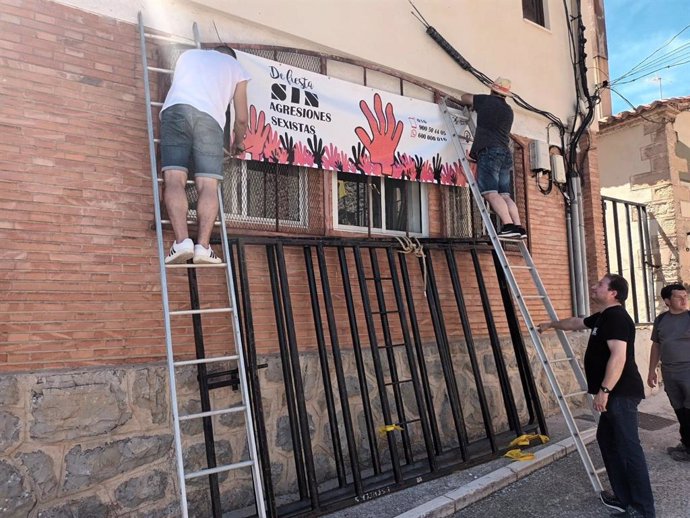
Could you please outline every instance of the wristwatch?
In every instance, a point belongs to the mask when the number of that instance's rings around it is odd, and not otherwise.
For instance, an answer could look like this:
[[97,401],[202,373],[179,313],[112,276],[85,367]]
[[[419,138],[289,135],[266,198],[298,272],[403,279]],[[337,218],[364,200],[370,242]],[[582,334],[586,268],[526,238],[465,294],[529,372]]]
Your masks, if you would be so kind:
[[612,391],[608,388],[602,385],[600,388],[603,393],[608,394]]

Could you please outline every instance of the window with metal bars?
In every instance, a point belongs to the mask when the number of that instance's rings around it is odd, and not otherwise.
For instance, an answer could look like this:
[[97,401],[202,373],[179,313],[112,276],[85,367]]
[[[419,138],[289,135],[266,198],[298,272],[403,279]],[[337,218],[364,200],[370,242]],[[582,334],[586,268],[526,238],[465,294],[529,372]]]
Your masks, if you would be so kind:
[[223,185],[226,219],[272,224],[277,219],[283,225],[289,225],[306,227],[308,223],[308,213],[305,206],[308,189],[304,168],[265,162],[233,160],[226,169]]

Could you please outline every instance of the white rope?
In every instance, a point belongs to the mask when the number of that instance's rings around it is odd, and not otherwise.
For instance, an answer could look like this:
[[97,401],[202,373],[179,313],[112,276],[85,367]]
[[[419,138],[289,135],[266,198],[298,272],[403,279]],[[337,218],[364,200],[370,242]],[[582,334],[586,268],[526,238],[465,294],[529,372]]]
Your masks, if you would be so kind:
[[422,259],[423,271],[424,292],[424,296],[427,297],[427,272],[426,255],[422,245],[416,237],[414,241],[407,236],[401,237],[396,237],[402,249],[403,250],[398,250],[398,253],[407,254],[411,254],[418,258]]

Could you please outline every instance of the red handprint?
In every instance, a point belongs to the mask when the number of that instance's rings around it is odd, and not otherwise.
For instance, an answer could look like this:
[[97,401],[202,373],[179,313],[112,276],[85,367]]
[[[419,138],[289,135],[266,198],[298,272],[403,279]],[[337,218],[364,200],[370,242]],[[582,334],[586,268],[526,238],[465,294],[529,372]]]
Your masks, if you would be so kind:
[[256,160],[262,158],[264,147],[270,135],[271,130],[270,125],[265,124],[265,115],[262,110],[257,116],[257,111],[255,106],[251,104],[249,122],[246,134],[244,140],[244,151],[251,154],[251,158]]
[[396,149],[402,136],[404,125],[402,121],[396,122],[392,104],[388,103],[384,112],[380,95],[376,93],[374,97],[374,106],[375,116],[364,100],[360,101],[360,107],[368,122],[372,133],[371,138],[363,127],[356,127],[355,132],[368,152],[370,161],[378,175],[392,175],[393,171],[394,157]]

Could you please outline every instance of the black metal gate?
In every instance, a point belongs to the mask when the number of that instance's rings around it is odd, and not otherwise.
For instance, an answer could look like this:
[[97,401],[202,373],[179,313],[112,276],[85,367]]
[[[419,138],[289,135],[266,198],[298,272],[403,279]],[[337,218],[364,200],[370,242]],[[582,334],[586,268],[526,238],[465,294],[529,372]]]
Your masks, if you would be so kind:
[[[516,435],[534,431],[547,432],[529,362],[503,273],[487,244],[442,240],[407,241],[280,238],[242,238],[232,240],[232,258],[236,272],[248,365],[267,504],[271,516],[315,515],[360,502],[499,455]],[[262,402],[265,398],[257,369],[257,335],[254,315],[257,296],[266,299],[269,291],[283,383],[296,488],[292,493],[280,495],[274,483],[272,442]],[[315,446],[312,441],[314,414],[322,407],[329,443]],[[318,376],[318,403],[305,394],[305,383],[314,383]],[[317,369],[309,368],[307,356],[312,356]],[[256,271],[266,272],[257,279]]]
[[655,319],[654,269],[658,267],[653,264],[650,240],[649,220],[646,205],[609,197],[602,196],[602,204],[605,226],[605,243],[607,271],[617,273],[625,277],[629,282],[631,291],[628,304],[635,323],[650,323]]

